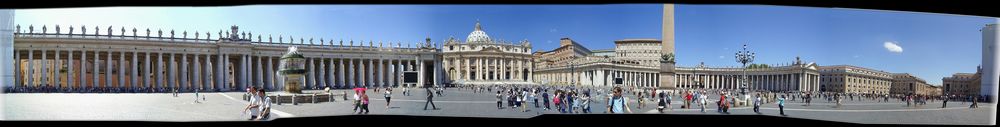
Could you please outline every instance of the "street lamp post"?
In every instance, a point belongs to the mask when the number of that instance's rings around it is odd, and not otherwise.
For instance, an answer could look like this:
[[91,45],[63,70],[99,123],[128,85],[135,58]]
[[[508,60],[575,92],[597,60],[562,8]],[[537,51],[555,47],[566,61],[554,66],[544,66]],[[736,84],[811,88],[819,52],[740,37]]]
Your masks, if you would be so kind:
[[752,63],[755,57],[755,53],[747,49],[747,44],[743,44],[743,49],[737,52],[736,51],[735,57],[737,61],[738,62],[742,64],[743,64],[743,73],[741,82],[740,91],[741,94],[745,94],[747,85],[748,85],[746,73],[747,69],[747,65],[748,63]]

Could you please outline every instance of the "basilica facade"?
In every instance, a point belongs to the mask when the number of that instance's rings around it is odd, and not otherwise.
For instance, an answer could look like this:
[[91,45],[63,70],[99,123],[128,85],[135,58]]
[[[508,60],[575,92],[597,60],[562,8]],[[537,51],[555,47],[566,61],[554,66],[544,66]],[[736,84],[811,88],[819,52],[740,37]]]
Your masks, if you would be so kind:
[[516,44],[502,40],[495,40],[489,37],[483,29],[481,24],[477,21],[472,32],[467,37],[463,42],[452,37],[444,41],[441,51],[443,58],[441,62],[445,70],[446,83],[458,85],[528,85],[532,84],[533,66],[531,52],[531,45],[529,41],[523,40]]

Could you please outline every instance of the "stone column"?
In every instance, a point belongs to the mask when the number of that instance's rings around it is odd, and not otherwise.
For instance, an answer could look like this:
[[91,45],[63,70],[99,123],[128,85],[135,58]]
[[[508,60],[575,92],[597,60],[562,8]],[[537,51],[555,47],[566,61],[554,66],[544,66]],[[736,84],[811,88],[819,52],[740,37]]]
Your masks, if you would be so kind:
[[151,70],[151,65],[152,63],[150,62],[151,56],[150,52],[146,51],[148,52],[145,52],[145,57],[143,65],[144,65],[143,76],[143,86],[147,88],[149,88],[151,87],[150,78],[150,74],[153,73],[149,70]]
[[366,65],[366,69],[368,70],[365,71],[366,77],[366,86],[372,86],[376,85],[375,82],[375,78],[374,74],[376,73],[374,70],[376,66],[375,65],[374,63],[375,59],[367,59],[369,60],[365,60],[369,63]]
[[157,66],[155,71],[151,73],[156,76],[155,83],[155,88],[160,89],[158,88],[163,88],[164,86],[162,82],[163,82],[163,66],[164,68],[163,61],[163,54],[164,53],[160,52],[157,54],[158,58],[157,56],[156,66]]
[[464,69],[465,67],[465,73],[463,76],[464,79],[468,81],[473,81],[471,80],[475,77],[472,74],[474,68],[472,66],[476,66],[474,58],[468,57],[466,57],[463,62],[462,64],[465,64]]
[[356,81],[355,72],[356,68],[354,68],[354,60],[352,59],[348,59],[348,68],[346,68],[348,72],[347,78],[345,78],[349,81],[345,85],[351,86],[347,88],[352,88],[357,87],[356,84],[355,79]]
[[215,69],[216,64],[213,64],[212,55],[212,54],[205,54],[205,62],[203,67],[202,65],[202,69],[204,72],[204,77],[202,86],[204,91],[214,91],[216,85],[214,84],[217,79],[219,78],[216,78],[217,76]]
[[[70,89],[74,89],[75,87],[76,82],[75,77],[74,62],[73,51],[71,50],[66,53],[68,53],[67,66],[67,85]],[[16,66],[16,69],[20,69],[20,59],[16,58],[20,54],[16,54],[15,56],[16,62],[18,62]],[[14,71],[18,73],[16,74],[20,74],[20,70],[16,70]],[[21,79],[20,75],[17,75],[18,79]],[[20,82],[16,83],[20,85]],[[19,52],[14,52],[17,53]]]
[[54,56],[55,58],[53,60],[54,65],[53,69],[53,73],[54,87],[61,89],[63,89],[59,71],[62,69],[62,64],[60,57],[59,50],[54,50]]
[[34,86],[35,84],[35,67],[34,50],[31,50],[29,47],[28,52],[28,70],[26,71],[28,76],[28,84],[24,86]]
[[130,72],[131,77],[130,79],[131,87],[132,89],[136,89],[138,88],[137,85],[139,85],[138,80],[138,52],[136,51],[132,51],[132,58],[130,62],[131,66],[130,65],[131,73]]
[[103,60],[105,64],[105,69],[104,67],[105,73],[105,81],[104,79],[105,84],[104,87],[107,88],[111,88],[113,83],[113,82],[111,78],[112,68],[111,64],[113,63],[111,62],[113,57],[111,56],[112,52],[111,51],[107,51],[107,56],[105,60]]
[[505,80],[506,76],[506,72],[507,62],[504,58],[499,58],[496,60],[500,63],[495,64],[500,66],[497,66],[498,70],[497,72],[498,74],[496,79],[501,80]]
[[326,78],[327,82],[326,81],[326,86],[331,88],[332,90],[335,86],[336,78],[335,79],[336,72],[334,69],[335,67],[333,63],[334,63],[334,59],[333,58],[329,58],[329,59],[326,64],[327,64],[327,74],[325,78]]
[[48,63],[47,56],[47,51],[44,49],[42,49],[41,52],[42,58],[41,56],[40,65],[40,69],[41,67],[40,74],[40,86],[46,85],[51,86],[50,80],[47,80],[47,75],[49,74],[48,70],[49,66],[47,66],[47,61]]
[[247,65],[248,63],[248,55],[244,54],[243,53],[240,57],[239,70],[240,74],[238,80],[239,78],[238,85],[239,83],[238,87],[239,89],[243,89],[248,88],[249,85],[247,73],[248,74],[247,68],[248,69]]
[[307,72],[305,77],[306,81],[307,82],[301,85],[302,89],[307,89],[305,90],[311,89],[311,88],[315,83],[315,66],[313,58],[306,58],[306,70]]
[[193,59],[193,75],[191,78],[194,80],[191,80],[191,84],[192,89],[194,89],[200,92],[202,88],[204,88],[203,84],[204,86],[203,80],[201,80],[201,77],[203,77],[204,71],[201,66],[202,66],[200,62],[199,63],[199,58],[200,54],[191,54],[193,55],[192,59]]
[[21,63],[22,61],[19,56],[20,56],[20,51],[16,50],[14,50],[14,69],[13,67],[15,74],[14,72],[15,78],[14,77],[15,84],[11,86],[14,88],[22,87],[24,85],[22,81],[23,79],[22,68]]
[[180,64],[181,62],[180,75],[180,81],[179,86],[180,84],[180,89],[184,91],[188,90],[188,88],[187,86],[191,84],[188,80],[188,74],[189,72],[188,67],[188,63],[187,54],[182,54]]
[[118,76],[117,77],[119,81],[118,86],[117,84],[116,88],[126,88],[125,85],[125,62],[125,52],[123,51],[119,51],[119,56],[118,63],[116,66],[117,69],[118,67],[118,73],[117,71]]
[[276,88],[275,79],[276,78],[275,75],[276,72],[274,70],[274,62],[271,56],[266,56],[267,58],[267,68],[266,73],[263,73],[266,75],[267,79],[265,87],[268,89],[272,89]]
[[[267,85],[265,83],[263,67],[266,64],[263,64],[262,56],[257,56],[256,69],[256,80],[254,80],[258,83],[255,85],[261,88],[266,88]],[[259,55],[261,54],[256,54]]]
[[377,72],[378,76],[376,76],[377,78],[377,85],[380,87],[385,87],[385,69],[384,60],[380,57],[377,62],[378,66]]
[[337,75],[338,79],[337,82],[340,84],[337,84],[337,86],[342,88],[346,88],[346,82],[345,75],[346,75],[345,71],[346,69],[344,64],[344,60],[343,58],[339,58],[338,61],[338,65],[337,69],[338,73]]
[[34,86],[34,71],[36,70],[34,67],[35,62],[34,61],[33,56],[33,52],[29,47],[27,54],[28,52],[28,56],[27,63],[28,63],[27,76],[26,76],[28,81],[26,86]]
[[96,49],[94,52],[93,59],[93,61],[92,66],[93,66],[91,74],[92,87],[96,88],[100,86],[99,83],[99,73],[98,68],[99,70],[98,63],[99,53]]
[[415,61],[414,61],[419,68],[418,75],[418,87],[424,87],[421,85],[424,85],[426,81],[424,80],[426,75],[425,74],[425,68],[423,65],[423,60],[419,57],[421,56],[417,56]]
[[212,72],[215,80],[214,85],[215,85],[214,88],[216,91],[221,91],[224,77],[222,77],[224,74],[224,57],[221,50],[217,55],[215,67],[213,69],[215,70]]
[[321,89],[324,87],[326,87],[326,82],[327,80],[325,72],[326,72],[326,68],[325,59],[323,58],[319,58],[319,71],[317,75],[317,84],[318,82],[317,88]]
[[481,58],[476,58],[476,70],[477,68],[476,75],[476,80],[483,80],[486,73],[483,73],[484,66],[483,65],[483,59]]

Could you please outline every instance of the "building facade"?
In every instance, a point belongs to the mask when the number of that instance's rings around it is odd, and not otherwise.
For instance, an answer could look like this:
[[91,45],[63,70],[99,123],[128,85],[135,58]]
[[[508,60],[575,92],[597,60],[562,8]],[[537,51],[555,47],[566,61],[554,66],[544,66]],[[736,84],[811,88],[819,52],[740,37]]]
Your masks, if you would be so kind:
[[400,73],[404,71],[419,71],[418,84],[435,85],[440,83],[440,68],[438,62],[439,50],[429,41],[414,45],[405,45],[398,43],[339,41],[321,39],[317,42],[312,39],[285,37],[255,36],[251,33],[240,32],[237,26],[232,26],[230,30],[214,32],[199,32],[151,30],[147,29],[141,33],[135,27],[128,31],[123,27],[83,27],[40,26],[40,30],[33,25],[23,29],[18,24],[14,39],[16,87],[35,87],[52,86],[67,90],[91,90],[95,88],[120,89],[126,90],[139,89],[178,89],[182,91],[192,91],[196,89],[204,91],[237,91],[248,86],[255,86],[269,90],[279,90],[283,88],[281,78],[275,73],[278,69],[278,59],[291,46],[296,46],[307,59],[306,64],[307,74],[302,89],[321,89],[325,87],[340,88],[401,86],[402,77]]
[[495,85],[504,84],[525,85],[532,84],[533,66],[531,51],[532,51],[530,42],[526,40],[522,40],[519,44],[515,44],[501,40],[492,40],[486,33],[479,22],[477,21],[472,32],[468,36],[464,42],[454,39],[453,37],[446,40],[442,48],[443,59],[442,62],[445,70],[447,82],[458,85]]
[[[815,63],[803,63],[797,57],[796,61],[789,65],[763,68],[746,69],[746,74],[748,82],[748,90],[755,91],[803,91],[807,92],[812,91],[819,91],[819,83],[820,74]],[[743,74],[744,68],[736,67],[727,68],[725,67],[705,67],[702,65],[698,67],[677,67],[675,71],[676,73],[676,84],[677,88],[692,89],[739,89]]]
[[568,38],[562,38],[560,41],[560,47],[551,51],[545,52],[537,52],[533,54],[536,64],[535,77],[540,80],[535,81],[544,84],[582,86],[600,86],[604,87],[613,86],[618,86],[613,82],[615,78],[623,78],[621,86],[642,87],[657,87],[659,80],[658,61],[662,41],[654,39],[627,39],[615,41],[616,46],[614,50],[597,50],[597,52],[592,51],[572,40]]
[[942,94],[951,95],[958,95],[962,96],[975,95],[979,95],[981,92],[982,86],[981,88],[982,76],[982,68],[977,68],[977,73],[955,73],[950,77],[946,77],[942,78]]
[[891,86],[893,82],[893,78],[891,73],[883,71],[860,67],[847,65],[836,65],[834,66],[820,66],[819,69],[821,75],[820,80],[820,87],[821,91],[828,92],[851,93],[889,94]]
[[907,73],[893,73],[893,81],[890,90],[890,94],[913,95],[939,95],[937,91],[937,87],[931,85],[926,83],[926,81],[920,78],[914,76]]

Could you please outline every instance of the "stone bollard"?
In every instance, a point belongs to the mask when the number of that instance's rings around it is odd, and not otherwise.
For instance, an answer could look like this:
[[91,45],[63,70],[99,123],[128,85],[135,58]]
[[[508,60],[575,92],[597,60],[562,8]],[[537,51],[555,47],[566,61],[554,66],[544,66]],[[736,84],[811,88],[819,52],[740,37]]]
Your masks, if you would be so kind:
[[281,95],[277,95],[275,96],[275,100],[277,104],[277,105],[281,105],[281,100],[282,100],[280,96]]
[[332,93],[328,93],[327,99],[328,97],[328,102],[333,102],[333,98],[332,100],[333,96],[333,94]]
[[243,100],[246,101],[250,101],[248,99],[248,95],[244,93],[242,97]]
[[312,93],[312,97],[311,101],[312,103],[316,103],[317,102],[317,98],[315,92],[313,95]]
[[298,104],[296,99],[297,97],[296,93],[295,95],[294,93],[292,96],[292,103],[293,105],[297,105]]

